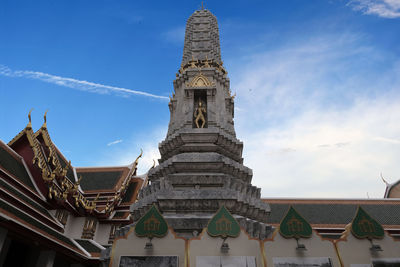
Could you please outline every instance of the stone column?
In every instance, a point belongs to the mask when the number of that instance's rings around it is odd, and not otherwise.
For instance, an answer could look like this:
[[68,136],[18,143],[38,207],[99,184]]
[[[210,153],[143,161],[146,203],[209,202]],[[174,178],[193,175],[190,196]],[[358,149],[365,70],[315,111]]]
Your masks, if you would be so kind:
[[4,228],[0,227],[0,266],[3,266],[5,260],[10,246],[11,240],[8,238],[7,237],[8,230]]
[[48,250],[43,250],[41,251],[36,264],[36,267],[53,267],[54,262],[56,253],[54,252],[56,251]]

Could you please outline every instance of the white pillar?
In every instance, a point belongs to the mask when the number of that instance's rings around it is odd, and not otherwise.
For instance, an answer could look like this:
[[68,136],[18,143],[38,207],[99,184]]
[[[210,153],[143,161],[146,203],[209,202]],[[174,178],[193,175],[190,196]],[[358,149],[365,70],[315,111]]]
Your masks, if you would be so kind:
[[46,250],[42,250],[39,255],[39,257],[36,264],[36,267],[53,267],[54,262],[56,253],[54,252],[56,251]]

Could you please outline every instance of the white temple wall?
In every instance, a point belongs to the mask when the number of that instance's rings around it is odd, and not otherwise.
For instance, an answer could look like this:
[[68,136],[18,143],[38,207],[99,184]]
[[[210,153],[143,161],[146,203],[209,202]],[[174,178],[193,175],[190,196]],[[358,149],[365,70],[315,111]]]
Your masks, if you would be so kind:
[[332,263],[334,267],[340,267],[340,262],[337,256],[333,242],[328,240],[325,240],[319,236],[313,231],[312,238],[300,238],[299,241],[300,244],[304,244],[307,250],[303,251],[296,250],[297,244],[295,238],[290,238],[286,239],[279,234],[279,229],[276,229],[273,234],[271,239],[267,239],[264,243],[264,249],[267,260],[267,266],[274,266],[273,262],[273,258],[288,258],[292,257],[297,258],[318,258],[325,257],[330,258]]
[[260,241],[253,239],[252,240],[242,228],[240,234],[237,238],[227,238],[225,242],[229,245],[229,253],[221,253],[221,246],[223,242],[223,239],[219,237],[213,237],[209,236],[205,228],[201,235],[197,238],[191,239],[189,242],[189,254],[190,266],[196,266],[196,257],[201,256],[217,256],[221,257],[232,256],[248,256],[255,257],[257,266],[263,266],[260,245]]
[[86,217],[79,217],[69,216],[67,223],[65,227],[65,235],[71,238],[76,239],[81,239],[83,229]]
[[134,232],[134,228],[132,227],[126,236],[117,238],[113,244],[111,255],[111,259],[110,266],[114,267],[118,267],[120,262],[121,256],[179,256],[179,266],[185,266],[185,242],[183,238],[177,238],[173,232],[169,228],[168,233],[165,237],[161,238],[156,238],[156,237],[152,239],[153,248],[152,250],[148,250],[144,248],[149,239],[144,237],[145,238],[138,237]]
[[104,224],[98,223],[97,229],[96,230],[95,235],[93,239],[94,240],[98,243],[102,245],[107,245],[108,243],[110,233],[112,225],[110,224]]
[[339,240],[337,243],[338,252],[340,256],[345,267],[351,267],[352,264],[371,264],[373,259],[391,259],[396,258],[400,260],[400,242],[395,240],[385,232],[385,235],[383,239],[373,239],[373,244],[379,245],[383,251],[372,252],[370,251],[371,243],[366,239],[358,239],[349,232],[346,237]]

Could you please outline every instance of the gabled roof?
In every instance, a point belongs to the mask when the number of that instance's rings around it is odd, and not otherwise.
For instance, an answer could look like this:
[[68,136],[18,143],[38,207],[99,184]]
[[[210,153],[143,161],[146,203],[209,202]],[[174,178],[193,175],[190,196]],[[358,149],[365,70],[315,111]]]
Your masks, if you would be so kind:
[[[39,194],[47,195],[47,201],[58,207],[60,203],[68,202],[66,206],[80,214],[88,212],[93,215],[97,214],[104,219],[112,215],[112,211],[119,209],[124,209],[133,202],[143,182],[140,178],[136,177],[136,170],[138,161],[142,154],[131,164],[127,166],[107,167],[74,168],[52,141],[47,128],[46,113],[44,117],[44,122],[40,129],[34,133],[32,129],[31,118],[29,113],[29,122],[23,130],[9,142],[9,147],[4,144],[11,152],[15,146],[15,153],[10,155],[2,156],[5,152],[0,150],[3,165],[29,186],[38,189]],[[23,170],[27,165],[26,172],[33,172],[30,181],[25,174],[15,172]],[[24,163],[22,155],[29,164],[22,165],[18,166],[18,160]],[[130,183],[132,179],[139,180],[132,184]],[[55,198],[57,201],[50,200]]]
[[95,242],[81,239],[74,240],[64,234],[65,221],[59,217],[55,218],[50,210],[67,210],[73,214],[69,216],[90,216],[95,217],[103,223],[118,224],[130,224],[129,205],[135,201],[137,194],[143,183],[143,179],[136,176],[137,165],[142,153],[131,165],[116,167],[102,167],[78,168],[79,180],[76,170],[64,156],[52,141],[47,128],[46,121],[35,134],[32,129],[30,114],[28,125],[13,138],[7,145],[0,140],[0,226],[5,228],[28,240],[36,240],[41,244],[53,247],[62,253],[68,254],[81,259],[97,262],[103,247]]
[[32,160],[33,164],[37,166],[41,175],[43,180],[48,181],[53,180],[55,176],[53,172],[50,167],[49,163],[40,143],[37,139],[32,129],[30,114],[29,112],[29,122],[25,128],[10,141],[7,145],[15,151],[19,153],[18,149],[24,149],[29,146],[31,150],[32,154],[32,158],[25,158],[25,160]]
[[356,212],[358,206],[360,206],[381,224],[387,227],[400,227],[400,199],[393,200],[377,199],[263,199],[263,201],[269,203],[271,208],[271,212],[268,217],[267,222],[275,225],[279,224],[283,217],[286,213],[290,205],[294,207],[310,224],[316,227],[343,227],[352,221]]
[[400,196],[400,180],[397,181],[397,182],[390,184],[387,183],[386,185],[387,185],[385,193],[384,198],[399,198]]
[[[133,198],[135,197],[138,190],[139,188],[140,190],[141,183],[138,181],[131,181],[128,186],[126,190],[125,195],[123,196],[121,204],[127,203],[130,204],[133,202]],[[141,179],[140,181],[142,181]]]
[[123,181],[128,175],[131,170],[127,167],[91,167],[89,168],[76,168],[77,176],[82,178],[80,185],[83,191],[114,191],[121,186]]
[[57,148],[51,139],[48,131],[46,121],[39,130],[35,134],[35,138],[40,141],[44,151],[46,155],[46,158],[51,166],[52,166],[57,176],[65,176],[73,183],[76,181],[71,163],[71,162],[67,160]]
[[4,170],[13,176],[17,180],[31,189],[36,192],[36,188],[35,188],[32,180],[24,164],[22,157],[18,155],[8,146],[0,140],[0,168]]

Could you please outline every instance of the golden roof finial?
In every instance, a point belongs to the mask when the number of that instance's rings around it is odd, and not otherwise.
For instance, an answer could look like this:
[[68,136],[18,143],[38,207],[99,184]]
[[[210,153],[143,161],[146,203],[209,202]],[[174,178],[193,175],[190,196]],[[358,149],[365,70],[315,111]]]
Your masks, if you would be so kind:
[[75,184],[76,186],[80,185],[80,183],[83,177],[81,176],[83,175],[80,175],[77,182]]
[[201,9],[204,10],[204,1],[201,1]]
[[47,128],[47,114],[48,110],[46,110],[44,116],[44,122],[42,127],[45,128]]
[[28,117],[29,121],[27,127],[27,128],[31,128],[32,127],[31,122],[31,113],[33,110],[33,109],[32,107],[28,114]]
[[135,163],[135,168],[137,166],[139,159],[140,158],[141,158],[143,154],[143,150],[141,148],[141,152],[140,155],[136,158]]
[[382,180],[386,185],[387,186],[391,185],[384,179],[384,178],[382,174],[383,173],[380,174]]

